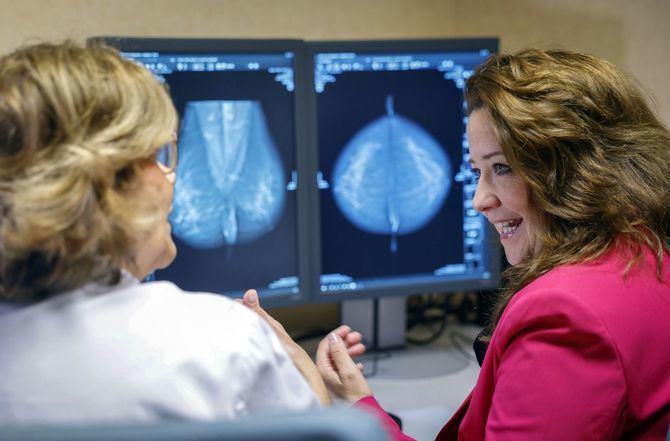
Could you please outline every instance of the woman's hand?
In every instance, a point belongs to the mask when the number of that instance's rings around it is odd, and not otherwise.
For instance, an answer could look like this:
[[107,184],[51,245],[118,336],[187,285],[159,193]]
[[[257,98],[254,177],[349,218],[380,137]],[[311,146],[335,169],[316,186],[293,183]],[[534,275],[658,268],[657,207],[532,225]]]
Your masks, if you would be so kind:
[[290,357],[295,361],[294,357],[302,355],[300,353],[304,351],[288,334],[282,324],[280,323],[271,316],[262,308],[256,290],[247,290],[244,295],[241,301],[245,306],[260,315],[270,326],[278,337],[284,348]]
[[329,390],[338,397],[348,402],[353,403],[373,393],[362,373],[362,364],[353,362],[352,356],[360,355],[357,350],[353,350],[357,345],[351,346],[347,341],[348,336],[343,340],[341,333],[336,333],[337,329],[321,341],[317,350],[317,367]]
[[243,295],[242,303],[262,317],[272,328],[296,367],[301,373],[322,403],[329,406],[331,402],[330,397],[321,377],[315,365],[307,353],[289,336],[284,327],[264,310],[261,307],[256,290],[249,290]]
[[[266,312],[261,306],[257,294],[255,290],[248,290],[244,295],[241,301],[243,304],[261,316],[272,328],[295,365],[305,378],[310,386],[324,405],[330,405],[330,397],[321,375],[316,366],[305,350],[292,339],[281,324]],[[345,347],[345,352],[347,351],[353,356],[364,354],[365,348],[361,343],[361,335],[357,332],[352,332],[348,326],[341,326],[333,331],[342,340],[346,342]]]

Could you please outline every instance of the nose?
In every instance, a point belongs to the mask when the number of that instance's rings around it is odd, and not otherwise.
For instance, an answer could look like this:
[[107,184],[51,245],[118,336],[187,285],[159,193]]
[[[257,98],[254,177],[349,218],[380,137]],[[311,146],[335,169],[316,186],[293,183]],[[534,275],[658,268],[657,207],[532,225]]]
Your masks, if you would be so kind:
[[485,213],[490,209],[498,207],[500,203],[492,186],[483,179],[480,179],[477,184],[476,190],[473,199],[473,208],[481,213]]

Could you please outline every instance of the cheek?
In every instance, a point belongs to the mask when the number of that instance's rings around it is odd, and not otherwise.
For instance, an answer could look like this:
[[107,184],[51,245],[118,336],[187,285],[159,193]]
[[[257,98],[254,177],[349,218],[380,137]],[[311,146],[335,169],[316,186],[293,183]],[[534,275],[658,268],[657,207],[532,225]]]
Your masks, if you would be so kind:
[[530,189],[528,185],[518,177],[512,177],[507,180],[505,187],[503,188],[504,200],[505,205],[511,210],[521,215],[526,220],[530,220],[534,217],[533,210],[530,198]]
[[172,201],[174,193],[174,182],[169,182],[167,186],[167,195],[170,202]]
[[532,202],[530,193],[530,189],[528,185],[518,177],[513,177],[505,183],[507,184],[502,193],[501,202],[509,211],[523,218],[525,227],[524,236],[525,247],[529,248],[536,252],[538,248],[538,235],[542,228],[541,215]]
[[160,185],[162,190],[162,194],[167,201],[171,203],[173,195],[174,187],[174,181],[170,179],[168,175],[163,174],[161,183]]
[[142,183],[145,190],[144,196],[155,202],[161,208],[169,208],[172,202],[173,192],[173,185],[165,174],[156,167],[143,176]]

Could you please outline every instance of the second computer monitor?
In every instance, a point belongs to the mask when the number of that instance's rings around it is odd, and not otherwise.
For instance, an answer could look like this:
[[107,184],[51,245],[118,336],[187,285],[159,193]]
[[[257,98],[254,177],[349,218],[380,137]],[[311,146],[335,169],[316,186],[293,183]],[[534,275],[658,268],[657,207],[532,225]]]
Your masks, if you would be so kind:
[[321,243],[317,264],[320,269],[319,296],[324,301],[375,296],[495,287],[499,276],[498,244],[482,216],[473,209],[472,200],[476,184],[469,168],[463,93],[465,82],[476,66],[497,49],[497,39],[466,40],[357,42],[322,42],[308,45],[313,63],[313,108],[316,131],[312,140],[318,148],[317,173],[319,227],[315,237]]

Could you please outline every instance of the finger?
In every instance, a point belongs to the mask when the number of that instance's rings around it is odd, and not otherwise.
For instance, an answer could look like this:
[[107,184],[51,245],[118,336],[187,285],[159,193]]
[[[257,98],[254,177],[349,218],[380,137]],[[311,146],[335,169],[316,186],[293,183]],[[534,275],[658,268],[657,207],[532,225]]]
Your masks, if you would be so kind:
[[358,368],[360,372],[363,372],[364,370],[364,365],[361,363],[356,363],[356,367]]
[[260,306],[260,302],[256,290],[250,289],[245,292],[242,300],[244,305],[255,312],[260,315],[267,320],[270,319],[275,320]]
[[360,356],[364,354],[366,350],[366,347],[361,343],[356,343],[358,344],[348,347],[348,352],[351,357],[356,357]]
[[328,351],[334,367],[337,372],[343,372],[350,371],[355,368],[355,364],[350,356],[344,343],[337,333],[331,333],[328,337]]
[[243,296],[243,304],[256,312],[260,313],[262,311],[256,290],[250,289],[245,292]]
[[352,346],[362,341],[362,336],[359,332],[355,331],[353,331],[349,333],[344,338],[345,342],[348,346]]
[[325,337],[318,345],[316,353],[316,362],[317,368],[327,385],[330,386],[340,384],[339,377],[330,357],[330,351],[328,337]]
[[351,331],[351,328],[347,325],[342,325],[332,331],[338,335],[344,340]]
[[324,337],[319,343],[317,347],[316,354],[316,361],[317,367],[323,366],[329,369],[333,369],[330,357],[329,350],[329,345],[328,340],[329,336]]
[[331,332],[336,333],[345,343],[347,347],[356,345],[362,341],[362,335],[356,331],[352,331],[350,327],[346,325],[342,325]]
[[273,328],[274,328],[276,333],[281,334],[280,337],[284,337],[282,334],[286,334],[285,338],[286,337],[289,338],[285,331],[284,327],[261,307],[258,295],[256,290],[251,289],[246,291],[244,295],[242,300],[244,305],[259,315]]

